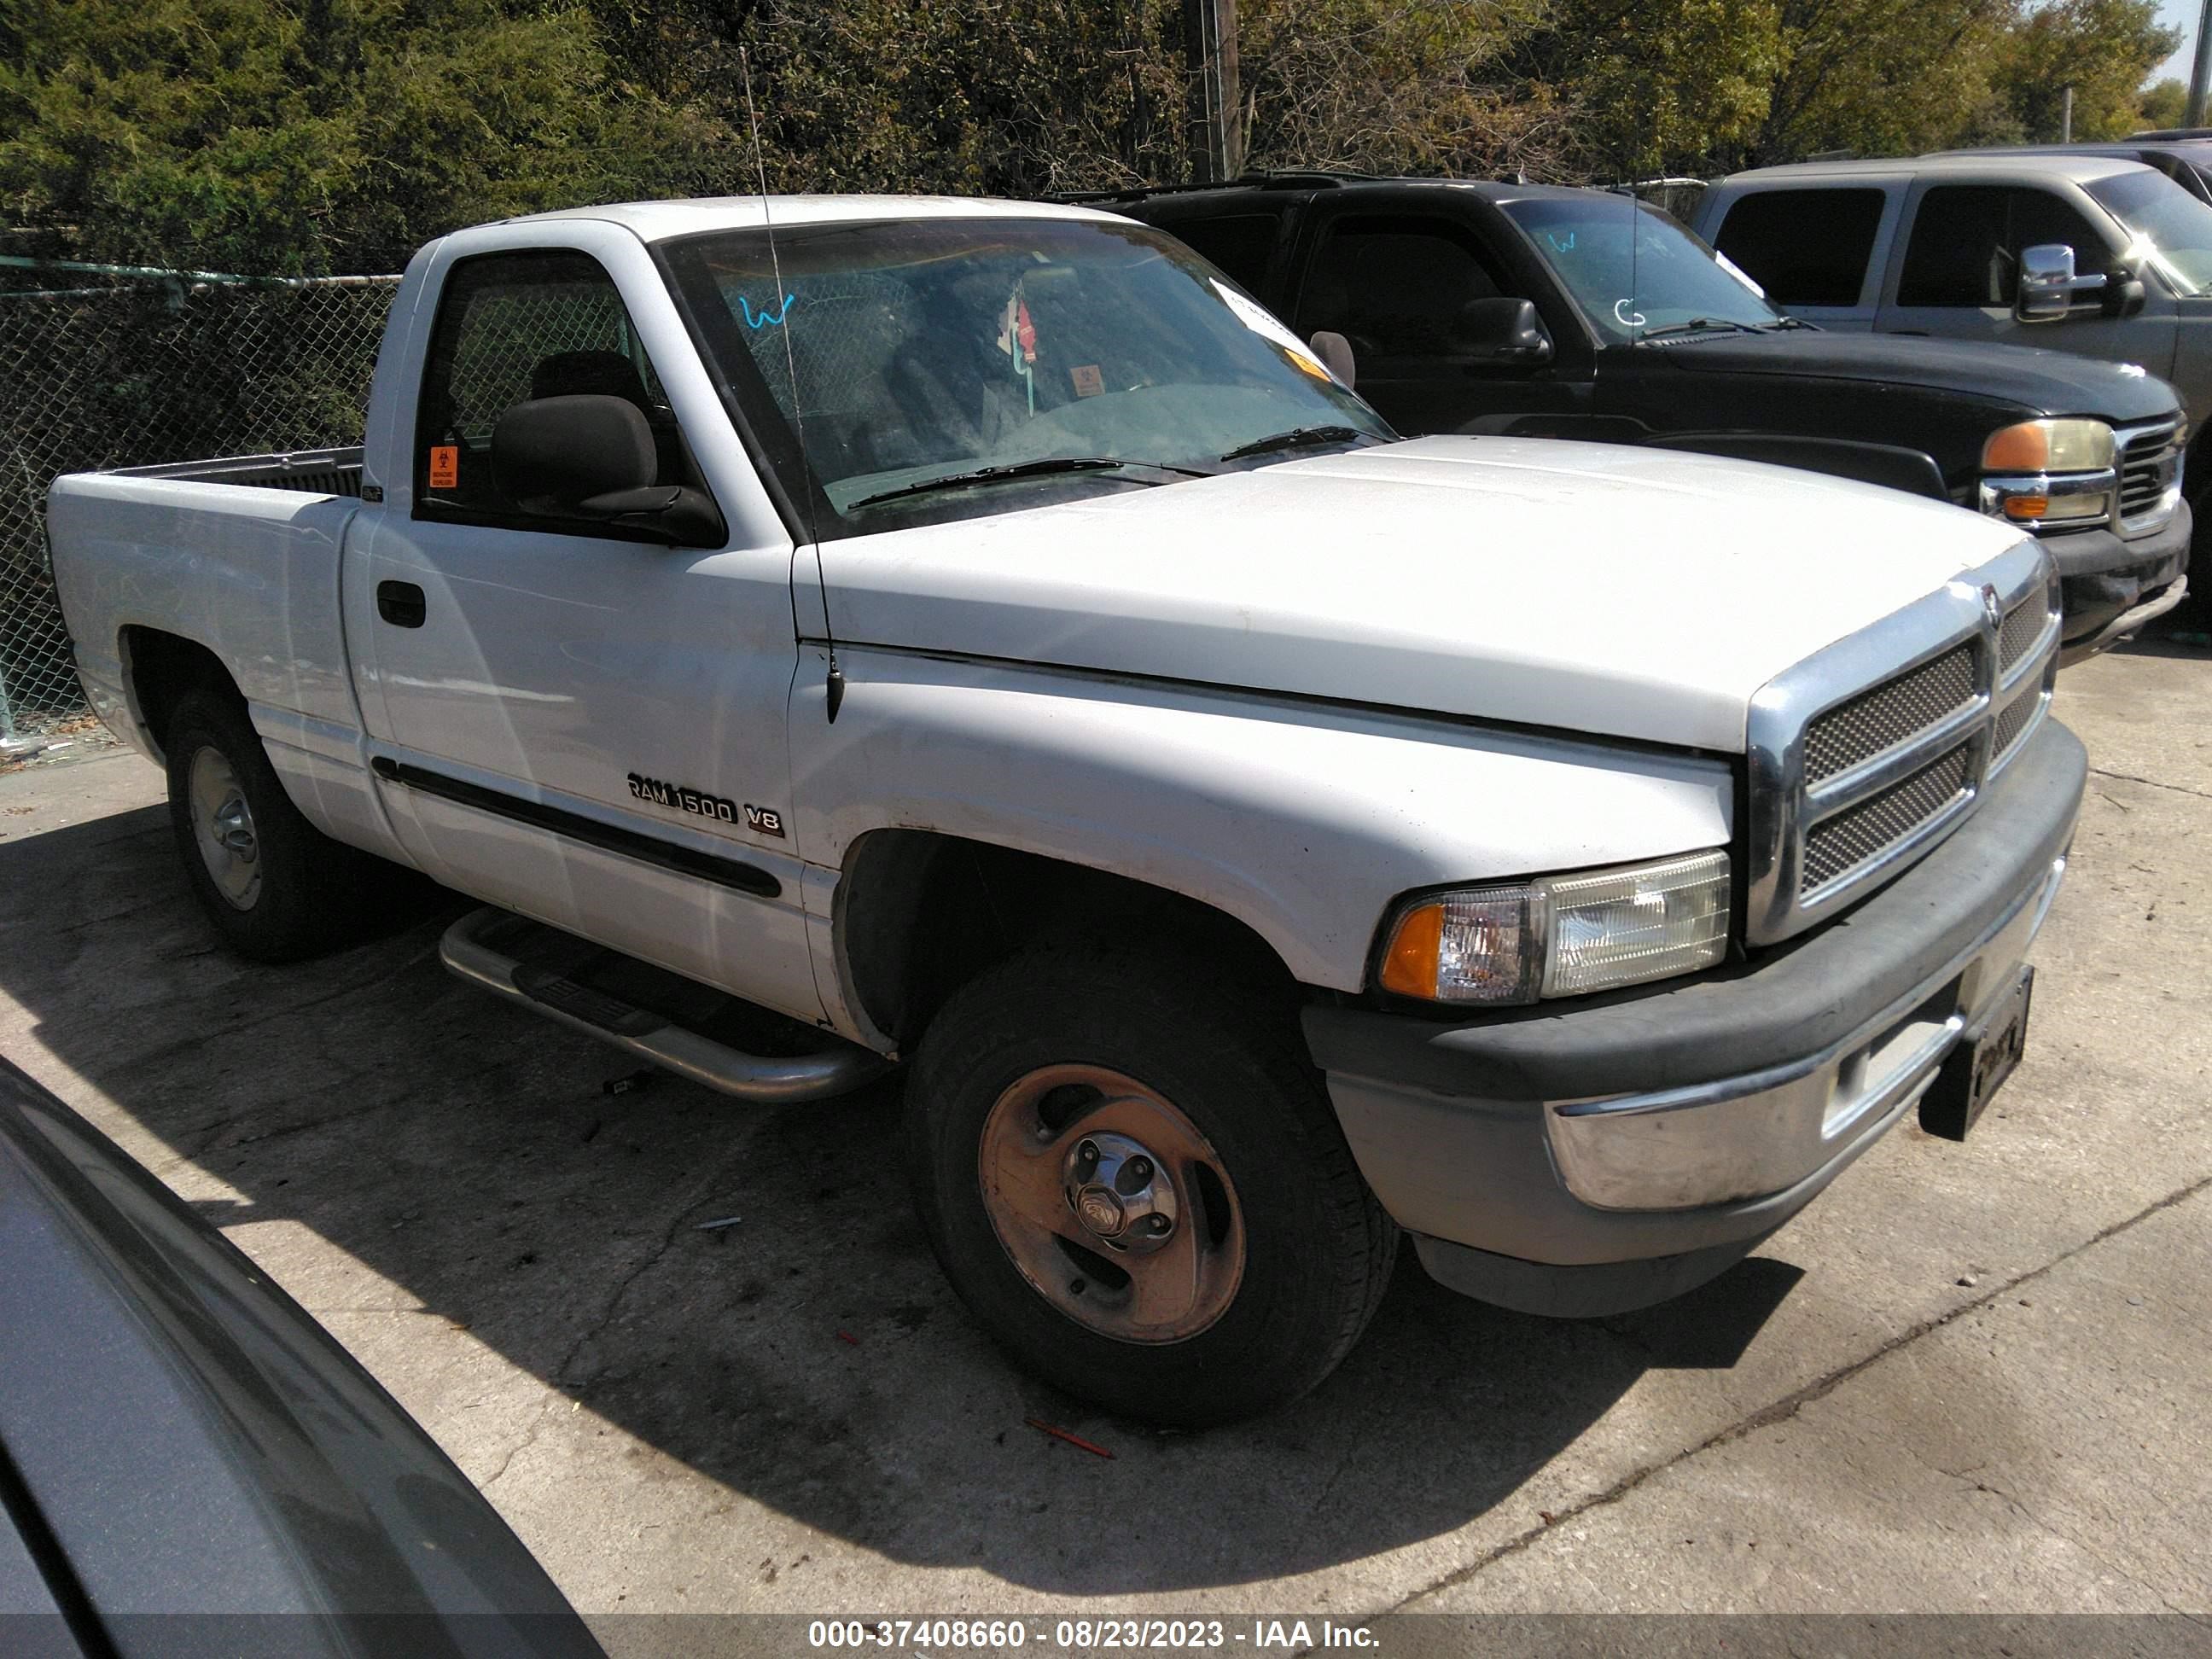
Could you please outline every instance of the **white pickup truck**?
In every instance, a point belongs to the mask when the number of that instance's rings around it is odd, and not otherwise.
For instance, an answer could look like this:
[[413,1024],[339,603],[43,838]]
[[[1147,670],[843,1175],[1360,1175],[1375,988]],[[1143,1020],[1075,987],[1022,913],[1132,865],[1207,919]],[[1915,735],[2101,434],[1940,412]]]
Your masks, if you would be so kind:
[[64,477],[48,504],[56,574],[87,690],[114,729],[166,767],[185,870],[221,933],[267,959],[329,947],[371,916],[387,860],[485,902],[447,934],[447,963],[468,979],[746,1100],[826,1100],[907,1060],[905,1161],[930,1241],[980,1322],[1036,1372],[1119,1411],[1170,1422],[1231,1419],[1298,1395],[1338,1363],[1381,1297],[1404,1229],[1441,1282],[1511,1308],[1588,1316],[1654,1304],[1713,1276],[1782,1224],[1905,1114],[1960,1137],[2019,1055],[2033,978],[2022,958],[2061,878],[2086,772],[2080,743],[2048,717],[2060,611],[2049,556],[2003,524],[1896,492],[1760,465],[1646,450],[1492,438],[1398,441],[1304,344],[1206,264],[1159,233],[1087,209],[890,198],[794,198],[601,207],[465,230],[419,252],[393,305],[361,448]]

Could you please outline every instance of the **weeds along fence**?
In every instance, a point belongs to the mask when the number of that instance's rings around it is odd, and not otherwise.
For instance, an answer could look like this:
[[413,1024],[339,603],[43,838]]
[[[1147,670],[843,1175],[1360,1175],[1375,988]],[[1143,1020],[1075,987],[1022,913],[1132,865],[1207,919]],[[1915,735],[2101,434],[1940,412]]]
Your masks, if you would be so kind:
[[378,345],[398,276],[275,279],[39,262],[0,258],[0,738],[35,738],[83,715],[85,705],[52,585],[45,530],[45,495],[54,477],[70,471],[358,443]]

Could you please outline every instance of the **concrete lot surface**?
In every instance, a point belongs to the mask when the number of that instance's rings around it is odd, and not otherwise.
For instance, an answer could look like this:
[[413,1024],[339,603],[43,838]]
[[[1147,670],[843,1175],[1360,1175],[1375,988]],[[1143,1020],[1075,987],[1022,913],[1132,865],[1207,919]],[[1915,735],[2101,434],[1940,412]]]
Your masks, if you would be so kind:
[[[2069,880],[2042,937],[2029,1057],[1966,1145],[1899,1130],[1745,1265],[1677,1304],[1597,1323],[1555,1323],[1489,1310],[1441,1291],[1407,1256],[1382,1313],[1345,1369],[1302,1406],[1241,1430],[1172,1437],[1101,1417],[1010,1370],[965,1318],[908,1215],[896,1150],[896,1079],[853,1103],[761,1114],[670,1079],[610,1095],[625,1058],[464,988],[434,960],[444,912],[305,968],[263,969],[217,951],[175,872],[155,770],[125,756],[0,781],[0,1049],[58,1091],[212,1218],[362,1358],[481,1485],[581,1610],[1207,1612],[1559,1611],[2212,1611],[2212,1122],[2207,1116],[2212,896],[2212,655],[2149,645],[2069,672],[2058,700],[2096,766]],[[1025,1425],[1035,1417],[1109,1449],[1108,1462]]]

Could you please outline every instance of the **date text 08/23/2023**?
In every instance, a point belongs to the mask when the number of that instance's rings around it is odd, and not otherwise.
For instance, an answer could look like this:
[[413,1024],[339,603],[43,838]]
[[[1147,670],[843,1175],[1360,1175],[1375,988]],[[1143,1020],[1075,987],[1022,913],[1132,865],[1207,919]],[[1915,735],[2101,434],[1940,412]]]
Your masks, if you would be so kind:
[[[1248,1649],[1297,1652],[1316,1647],[1370,1650],[1377,1645],[1376,1632],[1365,1626],[1294,1618],[1249,1620],[1236,1623],[1216,1619],[1169,1620],[1132,1618],[1057,1620],[1050,1626],[1049,1646],[1061,1650]],[[1034,1636],[1040,1646],[1048,1645],[1043,1620],[1033,1630],[1026,1620],[892,1619],[814,1620],[808,1626],[808,1644],[814,1649],[870,1648],[921,1651],[955,1650],[1002,1651],[1026,1646]]]

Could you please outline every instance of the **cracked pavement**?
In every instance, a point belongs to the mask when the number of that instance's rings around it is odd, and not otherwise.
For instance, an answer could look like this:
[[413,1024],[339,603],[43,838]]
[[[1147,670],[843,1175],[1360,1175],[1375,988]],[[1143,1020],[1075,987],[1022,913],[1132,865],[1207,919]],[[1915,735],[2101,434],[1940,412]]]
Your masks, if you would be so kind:
[[[397,917],[388,936],[319,963],[269,970],[213,950],[176,874],[155,769],[126,756],[0,779],[0,1045],[203,1210],[356,1352],[479,1483],[584,1611],[1382,1613],[1387,1611],[2212,1611],[2212,1044],[2205,1040],[2212,906],[2212,656],[2149,644],[2068,671],[2057,702],[2094,762],[2071,872],[2034,955],[2040,969],[2027,1061],[1963,1147],[1899,1129],[1741,1267],[1677,1304],[1598,1322],[1549,1322],[1474,1305],[1430,1284],[1408,1256],[1366,1341],[1313,1398],[1261,1423],[1203,1435],[1163,1435],[1101,1416],[1008,1370],[946,1290],[905,1206],[893,1079],[846,1103],[752,1112],[671,1078],[610,1094],[634,1062],[452,981],[434,962],[445,910]],[[1106,1462],[1026,1426],[1034,1417],[1109,1448]]]

